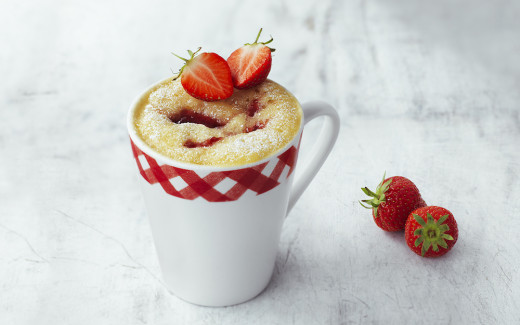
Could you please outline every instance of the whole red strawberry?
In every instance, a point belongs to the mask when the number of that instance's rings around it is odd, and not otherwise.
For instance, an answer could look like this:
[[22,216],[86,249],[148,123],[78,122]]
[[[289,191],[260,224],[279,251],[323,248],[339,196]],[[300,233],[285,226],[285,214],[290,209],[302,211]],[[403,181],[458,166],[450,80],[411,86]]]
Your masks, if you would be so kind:
[[254,43],[250,44],[248,43],[233,52],[227,60],[229,66],[231,70],[232,78],[234,87],[238,89],[245,89],[250,88],[259,84],[266,80],[271,68],[272,60],[271,52],[276,50],[265,46],[272,42],[272,38],[266,42],[258,42],[262,30],[261,28]]
[[415,253],[424,257],[436,257],[441,256],[448,252],[455,244],[458,238],[458,229],[456,221],[451,212],[444,208],[435,206],[426,206],[413,211],[407,218],[405,232],[405,238],[408,245]]
[[[378,186],[375,193],[366,187],[361,190],[372,199],[364,200],[360,202],[362,206],[368,209],[372,209],[372,212],[375,223],[382,229],[386,231],[396,231],[403,230],[408,216],[415,209],[426,206],[426,204],[422,198],[418,189],[413,182],[406,178],[401,176],[388,177],[386,180],[384,175],[382,182]],[[368,206],[363,204],[362,202],[368,204]]]
[[233,93],[233,84],[229,67],[226,61],[221,57],[215,53],[202,53],[196,56],[196,53],[201,50],[199,48],[196,52],[188,51],[190,58],[186,59],[173,54],[186,62],[175,79],[181,76],[181,83],[186,92],[193,97],[206,101],[214,101],[229,98]]

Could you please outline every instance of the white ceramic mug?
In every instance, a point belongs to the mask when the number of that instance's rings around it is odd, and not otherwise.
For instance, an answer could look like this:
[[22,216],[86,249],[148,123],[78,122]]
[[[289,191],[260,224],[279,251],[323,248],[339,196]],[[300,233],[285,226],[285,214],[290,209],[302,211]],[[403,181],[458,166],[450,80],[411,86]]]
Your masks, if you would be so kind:
[[[273,272],[281,230],[286,216],[320,168],[333,147],[339,131],[339,116],[331,106],[322,102],[312,102],[302,105],[305,119],[298,132],[289,144],[275,154],[254,163],[233,167],[214,167],[183,163],[170,159],[153,150],[137,136],[133,121],[135,108],[154,85],[136,99],[129,111],[127,123],[133,151],[141,176],[140,181],[155,244],[164,280],[174,294],[191,303],[208,306],[226,306],[244,302],[256,296],[267,286]],[[305,124],[319,116],[326,117],[320,135],[317,139],[308,161],[302,166],[303,170],[292,185],[302,131]]]

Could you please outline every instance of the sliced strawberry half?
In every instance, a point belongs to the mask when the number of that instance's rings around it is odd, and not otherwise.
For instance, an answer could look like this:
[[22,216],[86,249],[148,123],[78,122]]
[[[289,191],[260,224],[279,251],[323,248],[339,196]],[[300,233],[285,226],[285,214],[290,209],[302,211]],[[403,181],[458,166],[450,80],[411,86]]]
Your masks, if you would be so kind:
[[227,62],[230,68],[234,87],[238,89],[245,89],[250,88],[259,84],[266,80],[271,68],[272,60],[271,52],[276,50],[265,46],[273,41],[272,36],[269,41],[263,43],[258,41],[262,30],[261,28],[254,43],[250,44],[246,44],[233,52],[227,60]]
[[186,92],[193,97],[206,101],[214,101],[229,98],[233,93],[233,84],[231,76],[231,72],[226,60],[215,53],[203,53],[196,55],[200,50],[200,47],[196,52],[188,51],[190,58],[186,59],[173,54],[186,62],[179,72],[177,76],[174,80],[181,76],[181,83]]

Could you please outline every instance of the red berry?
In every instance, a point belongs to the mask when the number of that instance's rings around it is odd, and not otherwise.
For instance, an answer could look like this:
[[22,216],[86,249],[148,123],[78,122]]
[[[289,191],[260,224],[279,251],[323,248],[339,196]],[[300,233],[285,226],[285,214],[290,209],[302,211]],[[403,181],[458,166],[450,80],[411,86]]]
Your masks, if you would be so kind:
[[186,59],[179,57],[187,63],[181,69],[177,77],[181,76],[181,83],[186,92],[193,97],[206,101],[214,101],[229,98],[233,93],[233,83],[231,77],[231,72],[227,63],[224,59],[215,53],[203,53],[195,56],[200,49],[194,53],[188,50],[191,59]]
[[361,205],[372,210],[373,218],[376,224],[382,229],[386,231],[396,231],[403,230],[408,216],[415,209],[426,206],[426,204],[422,198],[419,191],[413,182],[404,177],[396,176],[387,178],[386,180],[383,176],[383,180],[378,186],[375,193],[370,190],[366,187],[361,190],[372,199],[367,200],[361,200],[369,206]]
[[254,43],[250,44],[246,44],[233,52],[227,60],[228,64],[230,68],[234,87],[238,89],[245,89],[250,88],[259,84],[266,80],[271,68],[272,58],[271,53],[275,50],[265,45],[273,41],[272,37],[269,41],[262,43],[258,43],[258,40],[262,31],[261,28]]
[[451,212],[444,208],[435,206],[426,206],[413,211],[407,218],[405,232],[405,237],[407,244],[416,254],[426,257],[436,257],[441,256],[448,252],[455,244],[458,238],[458,229],[456,221]]

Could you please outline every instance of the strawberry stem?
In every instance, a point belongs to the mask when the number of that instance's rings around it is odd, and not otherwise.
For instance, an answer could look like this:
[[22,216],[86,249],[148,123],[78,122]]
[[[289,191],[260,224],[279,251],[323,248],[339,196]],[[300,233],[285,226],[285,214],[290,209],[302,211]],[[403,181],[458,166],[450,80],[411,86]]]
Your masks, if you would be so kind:
[[[272,42],[273,40],[273,38],[270,34],[270,40],[269,40],[266,42],[258,42],[260,36],[263,29],[264,28],[260,28],[259,33],[258,33],[256,38],[254,42],[252,43],[247,43],[244,45],[252,45],[259,44],[266,45]],[[267,47],[272,51],[270,52],[274,52],[276,50],[273,48]]]
[[194,52],[190,51],[192,50],[187,50],[187,51],[189,55],[189,59],[184,58],[172,52],[170,53],[172,54],[178,58],[184,61],[185,61],[185,63],[179,71],[177,75],[173,80],[174,80],[178,79],[181,75],[183,71],[186,66],[194,57],[201,49],[201,47],[200,47]]
[[258,41],[260,36],[263,29],[264,28],[260,28],[259,32],[253,44],[256,44]]

